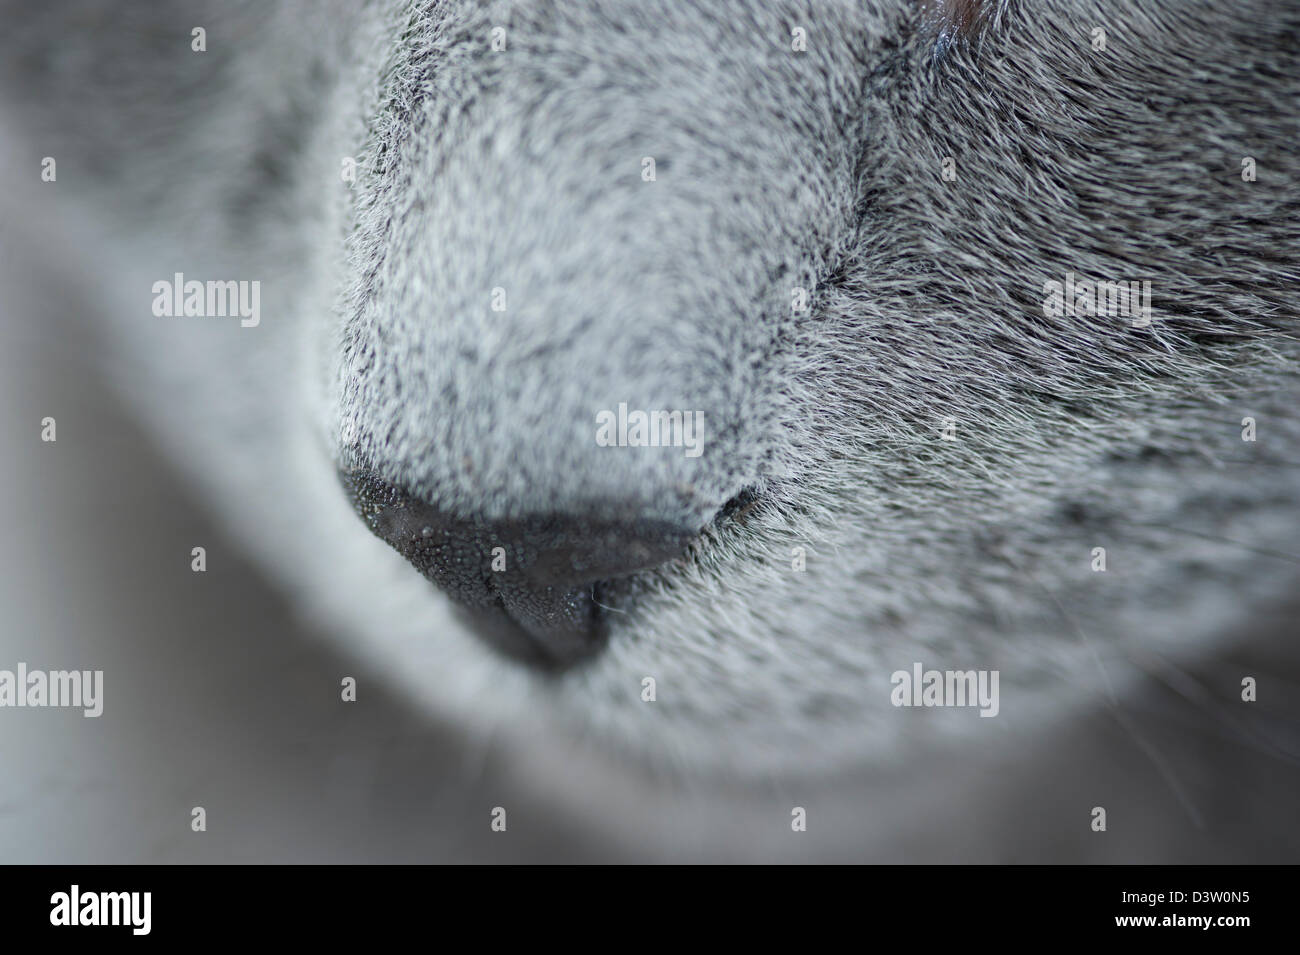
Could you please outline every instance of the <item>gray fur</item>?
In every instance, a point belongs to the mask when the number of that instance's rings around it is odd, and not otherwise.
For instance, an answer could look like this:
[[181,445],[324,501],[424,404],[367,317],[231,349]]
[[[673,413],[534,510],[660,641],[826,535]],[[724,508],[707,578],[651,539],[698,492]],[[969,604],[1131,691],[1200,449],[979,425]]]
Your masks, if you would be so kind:
[[[480,729],[698,774],[801,773],[890,764],[908,745],[1000,740],[1125,686],[1134,654],[1196,654],[1293,587],[1297,461],[1296,358],[1300,9],[1284,1],[988,4],[976,29],[954,41],[909,2],[573,3],[258,4],[165,16],[162,50],[120,51],[113,83],[89,84],[99,60],[39,55],[52,27],[39,22],[0,40],[4,70],[42,75],[45,102],[7,106],[34,134],[8,148],[7,166],[60,155],[60,212],[117,307],[106,343],[119,358],[122,389],[263,565],[333,637],[428,707]],[[349,514],[333,469],[363,460],[444,509],[500,516],[636,500],[644,512],[709,528],[684,559],[617,588],[609,651],[585,669],[545,680],[492,656],[452,620],[443,599]],[[263,324],[254,330],[151,318],[147,288],[173,274],[263,280]],[[959,710],[918,715],[889,705],[889,674],[918,660],[935,667],[1001,669],[1004,699],[999,720]],[[593,415],[616,406],[700,409],[709,425],[704,454],[596,447]],[[1152,282],[1155,322],[1139,329],[1120,318],[1044,316],[1043,283],[1066,275]],[[189,26],[209,21],[209,54],[188,52]],[[721,506],[748,488],[756,505],[713,523]],[[357,184],[338,181],[343,156],[359,160]],[[808,312],[790,310],[792,287],[811,290]],[[1241,442],[1242,417],[1258,419],[1259,442]],[[657,679],[659,702],[640,702],[642,677]],[[507,27],[507,51],[488,50],[494,25]],[[789,50],[793,27],[808,29],[808,52]],[[492,287],[507,289],[508,311],[489,310]],[[1107,574],[1089,568],[1095,546],[1108,550]],[[657,181],[640,179],[642,156],[656,157]],[[1108,51],[1091,49],[1092,27],[1107,29]],[[794,547],[808,549],[807,571],[791,571]],[[1257,161],[1258,181],[1241,180],[1245,156]],[[957,441],[939,437],[947,417],[957,418]],[[944,157],[956,159],[957,181],[941,178]]]

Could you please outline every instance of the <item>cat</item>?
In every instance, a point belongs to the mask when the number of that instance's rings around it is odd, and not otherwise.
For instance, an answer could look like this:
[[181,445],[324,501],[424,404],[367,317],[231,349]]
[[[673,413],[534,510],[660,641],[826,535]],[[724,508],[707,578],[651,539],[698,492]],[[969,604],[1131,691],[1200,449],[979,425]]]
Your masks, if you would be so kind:
[[[924,753],[992,746],[1128,695],[1153,660],[1197,661],[1294,593],[1297,279],[1300,8],[1268,0],[1227,8],[1207,2],[696,2],[171,4],[106,10],[10,12],[0,48],[6,116],[15,120],[4,165],[26,176],[10,204],[104,293],[93,331],[119,395],[262,569],[332,640],[424,711],[476,733],[544,741],[549,784],[574,799],[588,761],[684,779],[794,780],[894,768]],[[996,719],[943,694],[900,706],[899,685],[929,671],[999,676]],[[649,421],[698,423],[698,452],[636,430]],[[259,290],[258,318],[221,304],[229,282]],[[35,181],[44,157],[57,160],[57,180]]]

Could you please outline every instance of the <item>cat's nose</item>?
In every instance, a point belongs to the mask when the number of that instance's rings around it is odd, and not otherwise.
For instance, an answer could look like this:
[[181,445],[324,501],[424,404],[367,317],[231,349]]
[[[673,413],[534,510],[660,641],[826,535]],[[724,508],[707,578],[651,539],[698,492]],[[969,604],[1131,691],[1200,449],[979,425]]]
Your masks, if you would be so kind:
[[382,480],[366,468],[343,472],[343,480],[354,506],[370,528],[471,614],[477,631],[497,649],[513,657],[551,668],[568,666],[596,653],[604,643],[600,596],[606,582],[656,567],[682,555],[699,530],[642,514],[630,502],[622,517],[609,517],[622,509],[605,507],[596,513],[544,514],[508,520],[489,520],[445,514]]

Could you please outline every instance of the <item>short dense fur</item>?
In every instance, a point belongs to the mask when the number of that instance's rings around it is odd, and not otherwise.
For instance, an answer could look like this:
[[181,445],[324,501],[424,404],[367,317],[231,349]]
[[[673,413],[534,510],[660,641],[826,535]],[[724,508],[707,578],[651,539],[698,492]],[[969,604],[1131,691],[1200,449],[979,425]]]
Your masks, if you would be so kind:
[[[985,6],[957,32],[919,3],[584,2],[308,6],[167,15],[163,50],[122,51],[113,82],[82,97],[91,61],[40,56],[46,23],[4,38],[4,68],[44,75],[45,115],[15,106],[46,139],[17,149],[16,166],[53,152],[77,210],[121,320],[108,337],[129,364],[124,388],[273,572],[356,651],[428,703],[477,724],[593,739],[599,748],[710,772],[841,768],[883,758],[902,741],[998,733],[1122,684],[1132,655],[1200,648],[1294,584],[1296,367],[1300,7],[1284,2],[1016,2]],[[448,617],[444,601],[350,515],[333,471],[361,461],[446,511],[503,518],[576,507],[624,509],[707,528],[683,559],[625,581],[613,592],[610,644],[603,657],[564,677],[540,678],[490,654]],[[173,273],[265,281],[261,328],[158,324],[144,289]],[[1004,696],[1000,721],[957,710],[923,722],[889,705],[889,674],[912,665],[1000,669]],[[704,454],[597,447],[593,415],[618,406],[700,409],[709,425]],[[1148,328],[1118,317],[1044,315],[1044,284],[1070,273],[1096,280],[1150,280],[1154,315]],[[196,60],[183,39],[208,18],[210,53]],[[142,236],[107,253],[125,221]],[[355,185],[338,177],[345,156],[359,163]],[[657,702],[641,701],[642,678],[657,680]],[[1258,442],[1240,440],[1246,416],[1257,420]],[[506,27],[506,50],[490,51],[493,27]],[[1107,572],[1092,570],[1093,548],[1107,548]],[[490,310],[493,288],[506,289],[507,311]],[[792,289],[808,289],[808,309],[792,310]],[[807,30],[807,51],[790,49],[795,28]]]

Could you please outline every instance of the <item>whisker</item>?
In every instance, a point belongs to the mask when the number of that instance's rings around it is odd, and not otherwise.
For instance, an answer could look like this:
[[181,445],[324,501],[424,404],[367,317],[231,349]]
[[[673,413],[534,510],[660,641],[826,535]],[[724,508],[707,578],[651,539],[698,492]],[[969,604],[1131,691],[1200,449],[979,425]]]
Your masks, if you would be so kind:
[[1108,673],[1092,641],[1063,604],[1053,590],[1045,585],[1031,572],[1018,567],[1015,562],[1002,555],[1013,567],[1020,571],[1046,594],[1066,624],[1080,639],[1092,656],[1104,683],[1108,711],[1153,764],[1186,812],[1197,829],[1204,829],[1204,819],[1179,780],[1172,766],[1158,749],[1139,731],[1120,705]]
[[1300,462],[1269,459],[1252,460],[1248,459],[1229,459],[1217,458],[1213,460],[1219,464],[1227,464],[1272,467],[1300,468]]
[[1111,708],[1111,714],[1127,731],[1160,772],[1166,783],[1174,793],[1188,814],[1197,829],[1204,829],[1204,819],[1180,783],[1171,765],[1167,763],[1160,751],[1140,734],[1120,707]]
[[[1202,718],[1202,729],[1206,723],[1232,741],[1249,745],[1256,751],[1294,765],[1300,765],[1300,754],[1290,750],[1246,723],[1214,697],[1194,675],[1166,658],[1152,652],[1138,649],[1130,656],[1135,665],[1189,702],[1201,708],[1191,710]],[[1212,710],[1219,720],[1206,719],[1208,710]],[[1224,732],[1224,726],[1232,728],[1232,733]]]
[[1256,547],[1233,539],[1184,528],[1179,528],[1156,523],[1144,522],[1129,522],[1128,526],[1142,527],[1164,531],[1170,533],[1181,534],[1213,542],[1230,544],[1252,553],[1284,560],[1294,563],[1300,564],[1300,556],[1267,548]]

